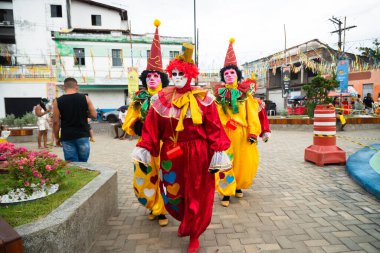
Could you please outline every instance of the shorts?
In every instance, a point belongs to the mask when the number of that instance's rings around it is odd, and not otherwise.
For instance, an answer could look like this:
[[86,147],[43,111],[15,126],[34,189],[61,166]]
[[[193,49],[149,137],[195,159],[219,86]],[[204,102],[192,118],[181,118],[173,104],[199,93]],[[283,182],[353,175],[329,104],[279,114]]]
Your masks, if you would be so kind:
[[49,129],[49,124],[47,120],[38,120],[37,124],[39,131],[44,131]]

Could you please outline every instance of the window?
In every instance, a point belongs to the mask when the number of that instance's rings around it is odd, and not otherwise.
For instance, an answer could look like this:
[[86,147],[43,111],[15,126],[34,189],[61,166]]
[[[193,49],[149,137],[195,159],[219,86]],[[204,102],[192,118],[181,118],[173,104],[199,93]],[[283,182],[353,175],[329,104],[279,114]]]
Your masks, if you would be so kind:
[[4,9],[0,9],[0,23],[3,23],[3,25],[13,25],[14,21],[13,14],[13,10]]
[[92,21],[92,25],[95,26],[101,26],[101,15],[91,15]]
[[147,59],[149,59],[150,55],[150,50],[147,50]]
[[85,52],[84,48],[74,48],[74,65],[78,65],[83,66],[85,65]]
[[62,6],[60,5],[51,5],[51,17],[62,17]]
[[122,50],[120,49],[112,49],[112,66],[122,66],[123,59],[122,58]]
[[170,56],[169,54],[170,58],[170,59],[174,59],[175,57],[175,56],[179,55],[179,51],[170,51]]

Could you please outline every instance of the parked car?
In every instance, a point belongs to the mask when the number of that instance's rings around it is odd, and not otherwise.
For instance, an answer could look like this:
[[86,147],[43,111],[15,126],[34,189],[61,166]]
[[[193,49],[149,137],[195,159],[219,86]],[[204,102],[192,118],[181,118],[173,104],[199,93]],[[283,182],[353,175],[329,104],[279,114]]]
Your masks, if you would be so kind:
[[102,119],[103,121],[107,121],[111,123],[115,123],[118,122],[119,118],[119,111],[122,109],[128,110],[128,106],[124,105],[115,110],[109,111],[102,114]]
[[110,112],[103,113],[102,118],[103,121],[107,121],[111,123],[113,123],[118,122],[119,112],[118,110],[114,110],[112,111],[108,111]]

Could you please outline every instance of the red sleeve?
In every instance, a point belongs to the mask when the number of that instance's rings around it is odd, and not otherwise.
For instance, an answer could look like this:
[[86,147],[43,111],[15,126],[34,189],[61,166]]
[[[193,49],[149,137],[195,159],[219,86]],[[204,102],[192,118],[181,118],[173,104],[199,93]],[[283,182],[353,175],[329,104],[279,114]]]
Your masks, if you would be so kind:
[[159,128],[160,126],[159,122],[160,118],[160,117],[156,111],[151,107],[145,120],[143,126],[141,140],[142,141],[138,142],[136,146],[139,147],[144,148],[148,150],[152,156],[157,157],[159,156],[160,150],[160,139],[161,137]]
[[227,135],[226,134],[219,118],[215,103],[213,102],[208,106],[207,107],[207,113],[204,118],[205,121],[205,125],[204,125],[210,149],[213,151],[223,151],[228,149],[231,143]]
[[262,137],[262,135],[266,132],[271,132],[270,128],[269,127],[269,122],[266,112],[264,108],[262,108],[259,112],[259,118],[262,131],[261,132],[260,137]]

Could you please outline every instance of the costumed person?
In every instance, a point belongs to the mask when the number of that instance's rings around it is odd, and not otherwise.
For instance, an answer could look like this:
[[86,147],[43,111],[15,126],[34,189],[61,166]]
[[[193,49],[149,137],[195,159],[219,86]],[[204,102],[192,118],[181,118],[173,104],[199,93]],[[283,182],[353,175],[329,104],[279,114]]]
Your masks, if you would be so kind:
[[161,162],[160,166],[161,192],[167,210],[173,217],[181,222],[178,229],[178,237],[190,236],[188,252],[197,252],[199,248],[199,236],[205,231],[211,220],[215,188],[215,179],[212,173],[224,169],[230,169],[231,165],[229,157],[224,151],[230,146],[230,142],[221,124],[214,101],[214,96],[205,90],[198,87],[191,87],[191,81],[198,76],[199,72],[192,58],[193,44],[183,43],[182,53],[170,62],[166,70],[175,85],[167,87],[151,98],[151,108],[145,120],[142,133],[142,139],[138,144],[132,154],[133,159],[145,164],[149,164],[152,156],[160,156]]
[[[162,65],[162,59],[159,34],[158,33],[159,20],[155,20],[154,24],[156,28],[155,34],[153,39],[146,69],[141,74],[139,78],[142,83],[144,88],[136,93],[133,97],[123,124],[122,128],[128,135],[132,136],[136,135],[141,136],[142,127],[150,107],[150,101],[152,96],[156,94],[169,84],[169,80],[167,75],[164,71]],[[140,203],[150,210],[148,217],[149,220],[154,220],[158,217],[158,222],[160,226],[165,226],[168,224],[168,220],[165,215],[166,211],[159,187],[159,183],[160,179],[158,175],[160,164],[160,160],[158,156],[153,156],[148,166],[137,163],[135,164],[134,179],[133,183],[135,195]]]
[[221,203],[225,207],[229,206],[230,200],[230,196],[243,197],[242,189],[248,189],[251,185],[257,171],[258,165],[258,157],[255,153],[257,142],[257,138],[261,132],[259,117],[259,103],[250,93],[250,82],[241,82],[242,76],[242,72],[237,66],[236,57],[233,48],[234,39],[230,39],[230,42],[224,64],[224,66],[220,71],[221,81],[226,85],[216,85],[214,89],[214,93],[216,97],[216,102],[220,119],[228,136],[231,141],[231,147],[226,151],[232,161],[232,171],[216,173],[216,188],[219,194],[223,196]]

